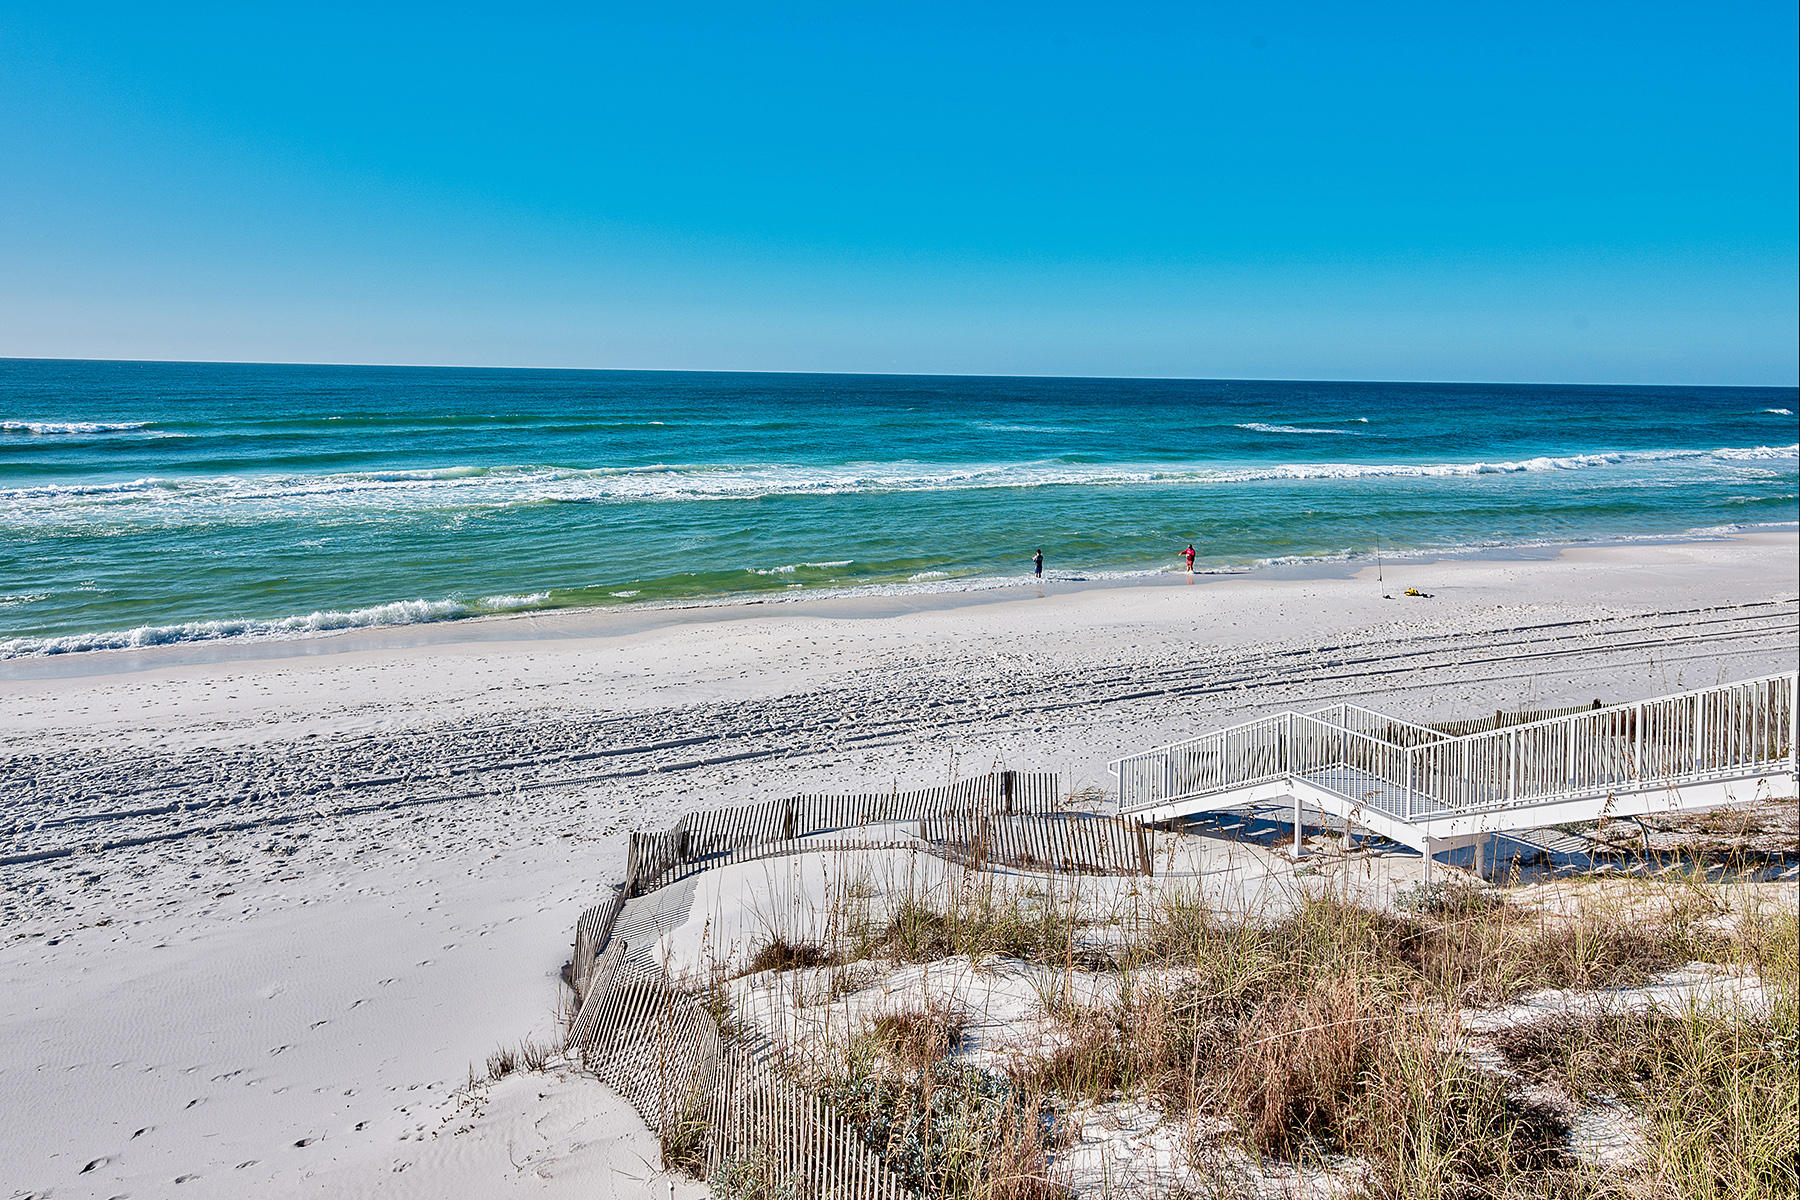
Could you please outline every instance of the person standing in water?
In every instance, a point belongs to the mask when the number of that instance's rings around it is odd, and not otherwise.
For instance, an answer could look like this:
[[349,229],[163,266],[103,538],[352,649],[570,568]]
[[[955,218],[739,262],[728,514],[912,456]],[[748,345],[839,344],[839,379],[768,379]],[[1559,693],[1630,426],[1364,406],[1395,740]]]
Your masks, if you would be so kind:
[[1038,578],[1042,578],[1044,557],[1041,548],[1038,548],[1034,554],[1032,561],[1034,566],[1034,576]]
[[1184,559],[1187,572],[1192,575],[1194,568],[1194,563],[1196,552],[1191,542],[1182,553]]

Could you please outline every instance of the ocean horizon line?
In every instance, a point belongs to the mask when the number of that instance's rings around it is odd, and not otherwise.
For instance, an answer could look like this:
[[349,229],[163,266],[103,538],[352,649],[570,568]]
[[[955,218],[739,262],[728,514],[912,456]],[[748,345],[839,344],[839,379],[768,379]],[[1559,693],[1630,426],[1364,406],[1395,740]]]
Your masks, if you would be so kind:
[[1651,380],[1522,378],[1504,379],[1331,376],[1220,375],[954,371],[933,370],[901,371],[703,367],[656,367],[471,363],[377,362],[302,359],[86,357],[55,355],[0,354],[0,363],[39,363],[191,366],[294,367],[357,370],[480,371],[513,373],[647,375],[760,376],[889,379],[930,379],[1189,383],[1204,384],[1349,384],[1375,386],[1561,387],[1583,389],[1638,388],[1702,390],[1800,391],[1800,378],[1791,383],[1660,382]]

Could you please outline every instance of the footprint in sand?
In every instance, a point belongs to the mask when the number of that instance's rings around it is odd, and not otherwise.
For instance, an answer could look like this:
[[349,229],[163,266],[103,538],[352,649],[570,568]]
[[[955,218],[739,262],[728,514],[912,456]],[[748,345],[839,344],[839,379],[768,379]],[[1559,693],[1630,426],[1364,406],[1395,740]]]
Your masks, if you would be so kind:
[[201,1177],[195,1173],[191,1173],[176,1177],[174,1181],[177,1184],[181,1184],[195,1180]]
[[131,1135],[132,1140],[152,1131],[154,1126],[140,1128]]
[[319,1138],[313,1136],[309,1136],[292,1143],[297,1148],[305,1148],[315,1143]]
[[312,1023],[309,1027],[311,1029],[317,1029],[329,1023],[325,1018]]
[[104,1156],[88,1162],[77,1174],[85,1174],[96,1170],[106,1165],[110,1161],[108,1157]]
[[250,1167],[256,1165],[259,1160],[247,1160],[236,1165],[235,1169],[245,1169]]

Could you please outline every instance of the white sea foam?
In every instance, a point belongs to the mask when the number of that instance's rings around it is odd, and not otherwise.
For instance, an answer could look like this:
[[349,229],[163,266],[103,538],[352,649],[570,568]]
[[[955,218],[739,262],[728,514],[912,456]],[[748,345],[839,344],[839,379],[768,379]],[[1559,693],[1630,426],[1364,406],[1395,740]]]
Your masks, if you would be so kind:
[[1068,426],[1006,423],[983,421],[973,421],[973,427],[991,432],[1010,433],[1068,433],[1073,432]]
[[1501,474],[1583,470],[1637,464],[1793,462],[1800,445],[1668,450],[1636,450],[1497,461],[1421,463],[1320,462],[1255,465],[1074,464],[1051,461],[962,465],[904,462],[818,467],[762,465],[720,467],[659,464],[619,468],[570,468],[550,466],[456,467],[391,472],[177,479],[153,477],[103,484],[44,484],[0,490],[0,524],[53,521],[100,504],[113,519],[141,510],[160,522],[187,508],[196,520],[317,514],[326,511],[520,507],[539,504],[738,499],[786,495],[824,495],[1074,486],[1220,484],[1389,478],[1449,478]]
[[1235,424],[1236,428],[1257,432],[1282,434],[1361,436],[1355,431],[1341,429],[1306,427],[1255,422]]
[[494,612],[507,612],[542,607],[549,599],[550,593],[546,591],[523,595],[503,595],[485,598],[476,602],[475,606],[479,611]]
[[766,576],[794,574],[801,569],[831,570],[850,566],[854,560],[838,560],[825,562],[807,562],[783,565],[771,568],[746,568],[750,573]]
[[0,422],[0,429],[9,432],[22,432],[36,435],[87,434],[126,431],[144,428],[150,422],[95,422],[83,421],[67,422],[8,419]]
[[136,480],[108,483],[60,485],[48,484],[0,490],[0,500],[18,501],[100,496],[124,495],[160,490],[172,490],[179,486],[176,482],[152,477],[145,477]]
[[331,610],[274,619],[225,619],[142,626],[127,630],[76,634],[45,638],[20,637],[0,641],[0,659],[51,655],[101,649],[128,649],[222,639],[279,639],[354,628],[419,624],[531,609],[544,605],[550,594],[542,592],[519,596],[495,596],[468,602],[454,599],[401,601],[346,611]]
[[1760,411],[1765,414],[1791,416],[1795,415],[1794,410],[1786,408],[1766,408]]
[[1771,460],[1796,457],[1800,450],[1800,446],[1766,447],[1748,448],[1722,448],[1712,453],[1718,458],[1731,461]]

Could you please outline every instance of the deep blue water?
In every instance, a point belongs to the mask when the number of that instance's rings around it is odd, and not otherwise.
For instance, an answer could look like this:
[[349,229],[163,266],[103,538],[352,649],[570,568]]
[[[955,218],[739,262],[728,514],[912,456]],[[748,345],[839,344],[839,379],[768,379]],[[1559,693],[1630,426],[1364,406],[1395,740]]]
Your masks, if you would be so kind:
[[0,655],[457,617],[482,612],[865,589],[973,587],[1019,577],[1042,545],[1051,577],[1172,570],[1190,540],[1204,569],[1234,569],[1279,560],[1660,537],[1797,520],[1796,390],[601,372],[0,360]]

